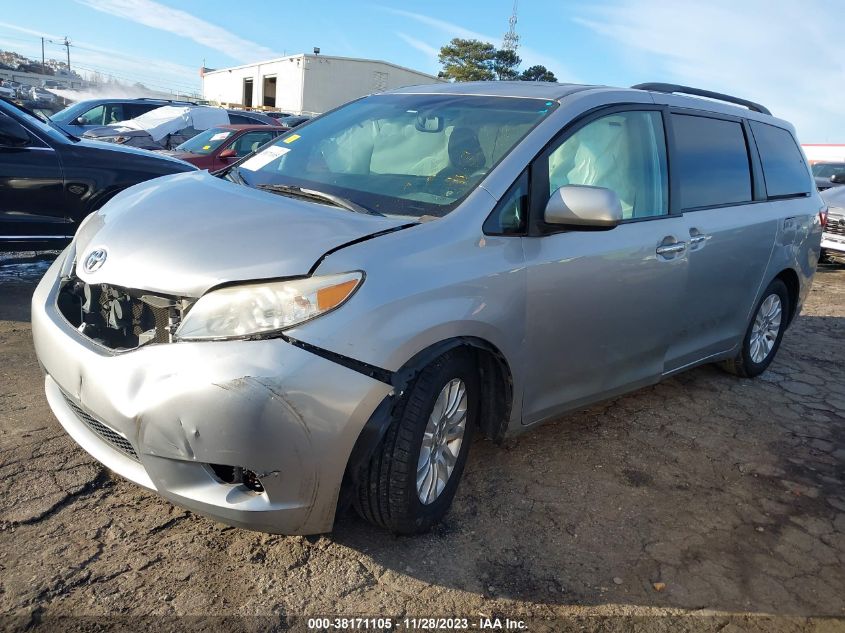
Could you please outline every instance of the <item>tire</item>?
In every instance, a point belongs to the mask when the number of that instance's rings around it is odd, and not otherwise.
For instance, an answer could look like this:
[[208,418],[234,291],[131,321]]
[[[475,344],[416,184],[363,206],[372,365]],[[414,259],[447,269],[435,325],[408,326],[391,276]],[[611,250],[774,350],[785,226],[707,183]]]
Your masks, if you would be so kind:
[[[409,386],[393,412],[393,419],[381,443],[360,474],[352,502],[360,516],[370,522],[398,534],[415,534],[427,531],[443,517],[450,507],[458,486],[478,419],[480,400],[480,380],[474,354],[467,350],[460,349],[445,353],[423,369]],[[457,390],[456,379],[464,385],[466,398],[463,435],[458,450],[454,443],[448,444],[457,454],[453,468],[439,494],[435,490],[433,499],[424,504],[420,497],[429,489],[424,485],[424,492],[418,490],[417,476],[425,433],[439,396],[450,384]],[[458,414],[449,419],[458,420],[460,410],[458,406]]]
[[[739,376],[750,378],[756,377],[765,371],[776,355],[791,315],[792,306],[787,286],[779,279],[775,279],[768,286],[755,306],[754,312],[742,342],[742,348],[736,357],[723,362],[722,366],[726,371]],[[762,341],[755,344],[756,335],[755,326],[765,325],[767,309],[763,305],[771,306],[778,302],[780,306],[780,317],[776,336],[766,338],[772,341],[771,347],[766,352]],[[762,318],[762,323],[758,322]]]

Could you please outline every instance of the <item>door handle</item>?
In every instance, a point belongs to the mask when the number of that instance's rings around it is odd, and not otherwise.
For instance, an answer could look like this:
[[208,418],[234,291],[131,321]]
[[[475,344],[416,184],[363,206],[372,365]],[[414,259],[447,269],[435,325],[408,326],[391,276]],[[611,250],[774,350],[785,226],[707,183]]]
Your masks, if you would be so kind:
[[678,242],[671,244],[658,246],[655,252],[659,255],[671,255],[675,254],[680,253],[686,250],[687,246],[685,242]]
[[708,236],[699,234],[690,237],[689,241],[691,246],[694,246],[704,242]]

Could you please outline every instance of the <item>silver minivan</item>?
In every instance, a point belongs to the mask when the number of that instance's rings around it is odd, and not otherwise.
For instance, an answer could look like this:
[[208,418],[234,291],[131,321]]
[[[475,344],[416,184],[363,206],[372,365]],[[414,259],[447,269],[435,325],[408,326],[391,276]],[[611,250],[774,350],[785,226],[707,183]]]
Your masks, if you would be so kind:
[[269,532],[304,534],[331,531],[337,510],[351,503],[365,519],[397,533],[423,532],[442,517],[453,500],[475,432],[497,441],[577,408],[636,389],[699,364],[717,362],[741,377],[764,372],[811,287],[826,211],[791,126],[750,101],[682,86],[649,83],[632,89],[530,82],[482,82],[411,87],[359,99],[302,125],[220,173],[194,172],[160,178],[129,188],[87,219],[37,287],[32,304],[33,335],[51,409],[72,438],[110,469],[178,504],[226,523]]

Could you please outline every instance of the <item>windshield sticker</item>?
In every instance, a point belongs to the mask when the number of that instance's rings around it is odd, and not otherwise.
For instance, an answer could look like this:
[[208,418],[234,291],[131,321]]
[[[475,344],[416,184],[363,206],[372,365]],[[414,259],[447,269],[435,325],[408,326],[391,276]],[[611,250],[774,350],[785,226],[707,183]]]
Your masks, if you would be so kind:
[[240,165],[240,168],[252,171],[257,171],[277,158],[278,158],[291,151],[290,149],[276,146],[272,146],[250,158]]
[[302,137],[298,134],[294,134],[284,139],[283,142],[287,144],[292,143]]
[[211,147],[211,145],[205,145],[201,148],[204,150],[209,150]]
[[223,140],[227,138],[231,133],[229,132],[221,132],[213,135],[209,140],[212,141]]

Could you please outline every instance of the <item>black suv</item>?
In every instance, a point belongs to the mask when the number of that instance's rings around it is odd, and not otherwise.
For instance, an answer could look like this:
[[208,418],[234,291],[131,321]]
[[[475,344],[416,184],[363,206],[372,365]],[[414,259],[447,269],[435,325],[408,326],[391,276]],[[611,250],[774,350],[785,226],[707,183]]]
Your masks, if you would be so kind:
[[196,170],[194,166],[182,161],[142,150],[110,144],[81,140],[41,121],[24,109],[7,100],[0,100],[0,250],[33,250],[62,247],[69,242],[83,218],[98,209],[115,194],[137,183],[168,174]]

